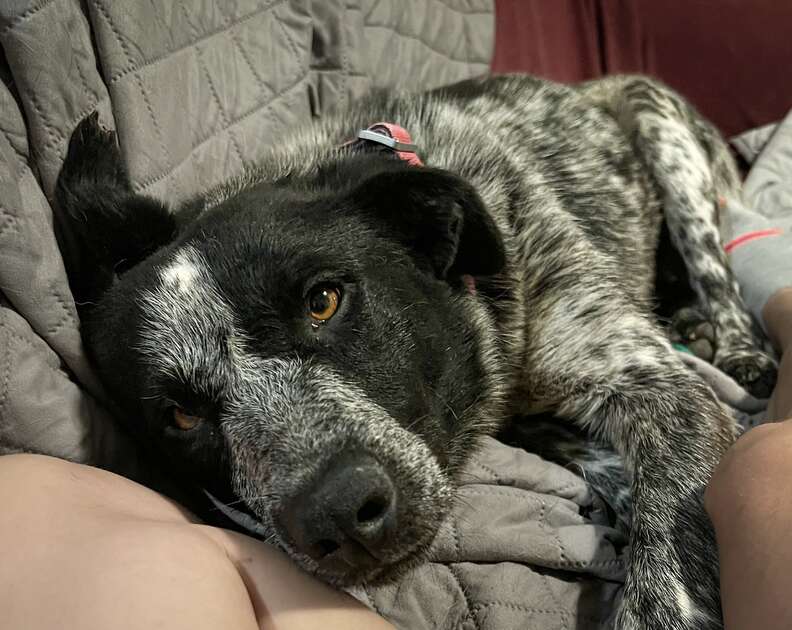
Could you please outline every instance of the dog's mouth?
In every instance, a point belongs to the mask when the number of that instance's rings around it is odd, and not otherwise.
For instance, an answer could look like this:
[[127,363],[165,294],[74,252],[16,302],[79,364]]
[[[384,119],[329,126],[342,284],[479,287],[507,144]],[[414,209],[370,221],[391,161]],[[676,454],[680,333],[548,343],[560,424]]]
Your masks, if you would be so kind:
[[233,522],[253,537],[266,539],[269,533],[266,527],[249,512],[231,506],[221,501],[204,488],[204,492],[217,509]]
[[391,582],[425,560],[439,527],[432,530],[426,527],[420,540],[414,541],[396,552],[374,553],[355,541],[350,541],[343,546],[333,541],[326,540],[319,543],[323,548],[323,555],[318,559],[305,554],[295,546],[294,542],[275,534],[248,511],[241,510],[222,502],[207,491],[204,491],[219,511],[250,535],[268,542],[278,541],[283,548],[308,571],[327,582],[339,587],[353,587],[361,584],[374,585]]
[[[420,495],[406,498],[403,490],[390,487],[388,483],[374,484],[368,483],[365,493],[353,492],[351,516],[349,495],[333,494],[333,505],[329,508],[315,492],[305,492],[273,510],[273,504],[266,506],[237,502],[225,503],[205,491],[218,510],[251,536],[279,546],[308,572],[337,587],[353,587],[361,584],[374,585],[393,581],[425,560],[451,504],[451,492],[446,485],[423,487]],[[356,473],[371,476],[365,464],[358,461],[355,466]],[[332,477],[332,471],[327,471],[322,480]]]
[[356,541],[348,541],[341,545],[333,543],[325,548],[325,554],[319,558],[306,554],[291,541],[284,541],[283,545],[287,552],[307,571],[315,575],[324,581],[340,588],[348,588],[362,585],[373,586],[393,582],[413,568],[426,561],[432,544],[439,529],[439,525],[435,529],[424,528],[424,534],[420,539],[400,540],[401,548],[379,552],[370,550]]

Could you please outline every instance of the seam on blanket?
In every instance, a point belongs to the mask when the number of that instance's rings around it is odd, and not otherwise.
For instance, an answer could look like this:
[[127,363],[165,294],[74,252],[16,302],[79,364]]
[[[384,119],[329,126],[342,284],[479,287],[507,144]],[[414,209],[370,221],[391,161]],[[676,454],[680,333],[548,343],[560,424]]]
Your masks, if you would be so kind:
[[546,517],[549,511],[559,503],[558,499],[549,510],[546,501],[540,499],[541,504],[541,508],[538,520],[538,523],[541,528],[549,531],[555,543],[559,553],[558,564],[566,564],[568,560],[565,554],[563,545],[561,543],[557,528],[553,527],[546,522]]
[[[91,96],[94,102],[101,100],[99,94],[89,86],[87,78],[84,73],[78,57],[74,56],[76,60],[74,64],[81,81],[84,91]],[[91,26],[88,18],[83,11],[78,9],[79,16],[78,19],[81,20],[81,24],[86,30],[86,34],[90,43],[91,39]],[[94,68],[96,69],[97,65],[97,61],[94,48],[89,43],[89,51],[94,62]]]
[[[557,596],[550,587],[548,577],[545,573],[540,573],[540,581],[549,597],[560,610],[563,609],[562,605]],[[562,621],[565,629],[569,630],[569,616],[568,611],[565,610],[562,614]]]
[[[156,134],[166,162],[165,166],[167,170],[172,171],[172,159],[165,143],[161,128],[152,108],[149,97],[144,87],[141,76],[138,74],[136,77],[136,82],[143,98],[154,129]],[[172,182],[177,194],[179,194],[179,186],[176,182]]]
[[[372,5],[368,12],[363,15],[364,24],[371,16],[380,6],[384,0],[376,0]],[[362,13],[362,7],[361,10]]]
[[563,564],[568,561],[564,548],[561,542],[557,528],[550,525],[546,522],[546,516],[560,501],[556,500],[551,507],[544,501],[540,499],[542,505],[538,521],[540,527],[549,531],[554,541],[559,553],[559,558],[558,562]]
[[616,558],[609,560],[593,561],[567,560],[563,563],[559,562],[543,562],[543,564],[549,567],[561,569],[573,567],[581,569],[590,568],[603,568],[617,566],[624,566],[624,560]]
[[459,571],[455,563],[449,563],[448,565],[449,572],[463,596],[466,608],[464,615],[464,620],[472,622],[476,630],[480,630],[480,626],[474,614],[471,601],[468,592],[459,575]]
[[216,105],[218,107],[219,113],[224,129],[228,131],[228,135],[237,157],[242,165],[244,165],[241,151],[235,136],[231,128],[228,116],[222,104],[214,83],[211,77],[207,66],[203,58],[203,49],[196,47],[196,58],[199,66],[199,70],[203,71],[209,88]]
[[14,174],[18,179],[23,169],[28,167],[28,155],[17,149],[12,139],[12,132],[8,129],[0,127],[0,131],[17,159],[17,166],[19,167],[19,171]]
[[494,486],[488,485],[482,489],[475,487],[482,484],[471,484],[460,487],[460,490],[464,490],[464,494],[484,494],[492,496],[504,496],[516,498],[537,503],[544,503],[542,499],[535,492],[528,490],[524,490],[511,486]]
[[452,537],[454,542],[454,546],[455,560],[459,562],[461,558],[460,543],[460,537],[458,528],[457,523],[456,513],[452,513],[450,521],[450,525]]
[[[50,286],[49,291],[50,297],[55,300],[62,312],[61,317],[55,323],[48,326],[44,333],[49,336],[54,336],[62,329],[65,324],[70,323],[76,328],[78,326],[76,318],[64,299],[57,291],[54,286]],[[0,223],[0,238],[4,237],[6,232],[13,231],[18,234],[18,227],[21,220],[19,216],[4,206],[0,206],[0,217],[6,220]],[[20,181],[24,175],[21,169],[16,178]],[[60,254],[60,251],[56,244],[56,249]]]
[[476,464],[486,472],[490,474],[498,486],[499,485],[503,485],[510,486],[513,484],[504,484],[502,479],[496,470],[489,466],[479,461],[476,461]]
[[13,231],[18,235],[18,227],[19,219],[4,207],[0,205],[0,239],[4,236],[6,232]]
[[16,17],[0,31],[0,37],[5,36],[10,31],[16,28],[22,23],[27,21],[49,5],[53,4],[53,0],[44,0],[39,6],[29,9]]
[[51,287],[51,295],[59,305],[63,311],[63,316],[52,327],[48,328],[46,332],[49,336],[53,336],[59,332],[66,323],[71,323],[74,328],[78,329],[78,323],[74,314],[64,298],[54,287]]
[[[145,105],[151,121],[166,163],[166,168],[170,170],[172,161],[168,150],[165,144],[163,135],[159,124],[154,113],[149,97],[146,91],[140,74],[136,74],[135,77],[138,88]],[[130,51],[121,34],[101,0],[94,0],[94,5],[102,15],[128,60],[132,58]],[[178,186],[174,181],[174,187],[178,193]]]
[[[335,68],[312,68],[310,73],[317,74],[334,74],[340,72]],[[354,72],[350,70],[348,73],[348,77],[355,77],[370,78],[370,76],[364,72]]]
[[11,332],[0,318],[0,330],[5,331],[5,348],[7,352],[5,354],[5,367],[2,379],[2,385],[0,385],[0,419],[3,415],[3,409],[5,408],[8,397],[8,388],[10,379],[11,363],[11,354],[10,350],[11,342]]
[[[27,89],[25,91],[29,100],[39,117],[42,125],[50,139],[41,145],[42,152],[49,150],[65,140],[65,136],[49,121],[38,99],[33,90]],[[34,152],[35,155],[35,147]]]
[[[49,360],[45,357],[58,357],[57,353],[44,341],[36,335],[50,353],[44,353],[44,357],[43,365],[51,372],[61,377],[66,377],[66,373],[61,368],[58,358],[50,358]],[[22,343],[29,349],[36,351],[41,350],[31,340],[15,332],[4,322],[0,319],[0,328],[4,329],[8,337]]]
[[[595,561],[581,561],[569,559],[566,554],[555,528],[544,522],[547,511],[547,503],[538,497],[530,495],[524,491],[516,490],[512,492],[504,491],[509,486],[501,486],[497,488],[491,487],[479,490],[464,485],[464,494],[481,494],[489,496],[500,495],[518,498],[527,502],[540,503],[540,513],[537,522],[542,529],[551,529],[560,553],[561,560],[545,563],[555,568],[574,567],[578,568],[595,567],[604,567],[623,564],[623,560],[617,558],[609,560]],[[558,504],[562,499],[558,499],[551,508]]]
[[398,36],[403,38],[415,41],[423,45],[426,49],[451,62],[461,64],[487,65],[485,61],[477,61],[471,62],[466,59],[457,57],[449,53],[445,53],[433,47],[417,36],[408,34],[401,31],[392,26],[383,24],[366,24],[363,28],[371,28],[384,29],[392,32],[391,40]]
[[[502,607],[534,614],[547,614],[569,616],[569,610],[561,609],[536,608],[513,602],[498,600],[493,600],[486,602],[482,602],[475,605],[476,613],[484,609],[494,607]],[[599,624],[602,624],[602,619],[590,615],[580,614],[578,611],[576,618]]]
[[[93,89],[89,85],[87,79],[78,60],[74,64],[80,77],[81,82],[84,89],[86,93],[91,95],[93,101],[95,102],[99,100],[99,94]],[[94,54],[94,62],[97,61]],[[90,37],[90,28],[88,37]]]
[[276,23],[280,28],[287,41],[295,60],[297,68],[297,75],[299,75],[302,64],[300,63],[301,57],[298,49],[294,41],[283,24],[283,22],[276,13],[276,9],[274,6],[272,13]]
[[[12,331],[2,319],[0,319],[0,330],[4,331],[7,339],[6,346],[7,349],[11,347],[10,339],[12,339],[23,344],[28,348],[38,352],[39,350],[32,341]],[[8,398],[11,367],[11,360],[6,360],[6,368],[0,388],[0,418],[2,418],[2,412],[7,402]],[[43,367],[49,372],[54,374],[61,379],[68,379],[67,374],[60,368],[60,364],[54,365],[48,360],[49,354],[45,352],[43,356]],[[42,343],[53,353],[55,352],[44,342]],[[6,356],[10,357],[10,351]]]
[[[107,93],[105,96],[91,103],[80,111],[77,115],[73,117],[64,125],[66,129],[72,130],[76,125],[79,122],[89,114],[97,110],[98,106],[102,103],[111,99]],[[60,143],[65,143],[65,137],[61,137],[60,139],[52,139],[47,142],[41,147],[48,150],[53,150],[60,146]]]
[[272,92],[272,88],[267,88],[263,79],[259,72],[255,68],[251,60],[248,52],[238,39],[239,34],[235,24],[229,28],[229,34],[232,42],[242,57],[245,63],[251,72],[261,93],[266,94]]
[[[340,30],[341,34],[340,50],[341,80],[341,87],[340,91],[341,97],[341,101],[339,105],[340,109],[346,109],[350,94],[348,94],[349,76],[349,70],[350,68],[347,54],[348,46],[348,42],[346,38],[348,31],[345,27]],[[342,7],[344,22],[346,22],[347,13],[349,10],[345,3],[342,3]]]
[[[186,156],[173,166],[172,170],[168,170],[137,183],[133,184],[133,188],[136,192],[140,192],[144,191],[173,173],[190,160],[194,152],[215,137],[228,129],[214,130],[191,147]],[[285,88],[270,100],[266,102],[259,103],[250,110],[239,117],[230,121],[229,129],[234,126],[244,121],[261,110],[271,106],[288,93],[303,83],[308,73],[306,70],[298,79],[295,83]]]
[[222,33],[226,30],[250,20],[262,13],[275,7],[283,3],[287,0],[274,0],[269,4],[258,8],[254,11],[239,18],[228,25],[228,27],[224,26],[206,33],[198,39],[172,49],[167,50],[161,54],[151,58],[143,60],[141,64],[133,64],[115,72],[110,77],[107,83],[111,85],[131,73],[137,72],[154,65],[162,61],[175,54],[192,47]]
[[[254,66],[246,49],[239,40],[238,24],[235,24],[231,18],[222,13],[222,2],[218,6],[218,10],[224,16],[224,27],[229,36],[234,48],[238,51],[254,78],[261,94],[272,93],[272,88],[267,89],[263,78]],[[187,11],[184,4],[179,4],[187,18],[188,16]],[[196,39],[199,37],[193,28],[193,34]]]
[[[558,549],[560,559],[559,562],[566,562],[566,558],[564,554],[564,549],[561,544],[561,540],[558,536],[558,532],[554,527],[550,527],[545,520],[547,513],[547,504],[542,500],[542,508],[539,514],[539,526],[545,529],[549,529]],[[561,604],[548,584],[546,575],[541,574],[539,580],[547,593],[556,605],[560,608]],[[562,614],[561,617],[565,628],[569,628],[569,620],[567,614]]]
[[[218,110],[224,129],[228,129],[228,116],[222,105],[216,88],[203,57],[204,48],[200,46],[195,46],[195,55],[199,70],[205,75],[206,81]],[[193,25],[188,12],[183,2],[179,1],[179,8],[184,16],[187,23],[190,27],[192,37],[197,40],[200,36],[199,33]],[[245,164],[235,135],[229,129],[228,134],[236,154],[243,166]],[[222,12],[221,5],[218,5],[218,10],[223,17],[224,26],[227,27],[231,19]],[[232,43],[236,47],[233,29],[228,28],[225,32],[229,33]]]
[[[551,528],[554,539],[558,548],[561,563],[562,562],[566,562],[567,558],[565,553],[565,549],[561,541],[557,528]],[[556,499],[552,506],[550,506],[545,513],[545,515],[558,505],[561,499]],[[546,522],[545,523],[546,526],[550,527]]]

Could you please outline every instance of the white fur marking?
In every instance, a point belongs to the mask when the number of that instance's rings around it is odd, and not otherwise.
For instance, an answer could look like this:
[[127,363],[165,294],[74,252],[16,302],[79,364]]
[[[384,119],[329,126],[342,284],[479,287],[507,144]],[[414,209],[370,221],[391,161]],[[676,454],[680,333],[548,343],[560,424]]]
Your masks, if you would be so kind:
[[172,263],[161,271],[161,278],[166,285],[172,286],[182,292],[188,291],[199,273],[198,269],[184,252],[180,252]]
[[691,600],[689,595],[681,583],[677,582],[674,584],[675,598],[681,614],[688,621],[698,616],[696,607]]

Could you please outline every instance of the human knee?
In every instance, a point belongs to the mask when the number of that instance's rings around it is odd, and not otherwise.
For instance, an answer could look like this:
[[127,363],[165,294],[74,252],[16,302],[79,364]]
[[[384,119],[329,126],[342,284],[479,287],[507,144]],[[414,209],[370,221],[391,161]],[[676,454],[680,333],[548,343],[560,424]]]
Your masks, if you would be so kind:
[[778,501],[786,498],[787,485],[792,476],[792,422],[770,423],[756,427],[740,438],[724,456],[714,473],[705,494],[705,505],[716,526],[719,519],[730,518],[739,511],[744,516],[756,515],[760,517]]

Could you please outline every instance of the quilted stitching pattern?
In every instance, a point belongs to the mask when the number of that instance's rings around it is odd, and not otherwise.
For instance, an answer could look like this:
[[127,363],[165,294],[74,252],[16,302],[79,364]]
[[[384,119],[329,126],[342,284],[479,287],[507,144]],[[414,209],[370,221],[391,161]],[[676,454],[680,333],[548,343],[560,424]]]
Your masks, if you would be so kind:
[[[117,113],[118,131],[132,178],[140,190],[177,201],[228,179],[260,156],[283,127],[309,118],[306,83],[310,56],[311,22],[303,3],[271,2],[206,3],[193,0],[142,5],[94,0],[90,3],[91,19],[103,65],[103,70]],[[139,46],[153,39],[153,46]]]
[[[434,543],[429,564],[420,567],[396,585],[370,589],[361,595],[374,608],[404,628],[500,630],[507,628],[605,628],[626,569],[619,549],[627,541],[608,526],[604,506],[591,493],[583,480],[567,470],[542,460],[537,456],[487,440],[461,480],[460,499]],[[563,570],[566,578],[553,571]],[[581,516],[583,508],[589,516]]]
[[[400,2],[385,0],[361,0],[367,41],[370,43],[367,58],[366,70],[378,86],[398,86],[407,89],[417,89],[421,87],[434,87],[469,77],[470,73],[481,74],[487,72],[492,53],[492,41],[481,37],[479,33],[492,30],[494,17],[488,0],[468,0],[457,2],[438,0],[407,0]],[[406,66],[393,63],[393,59],[403,60]],[[412,72],[405,72],[404,67],[410,68]]]

